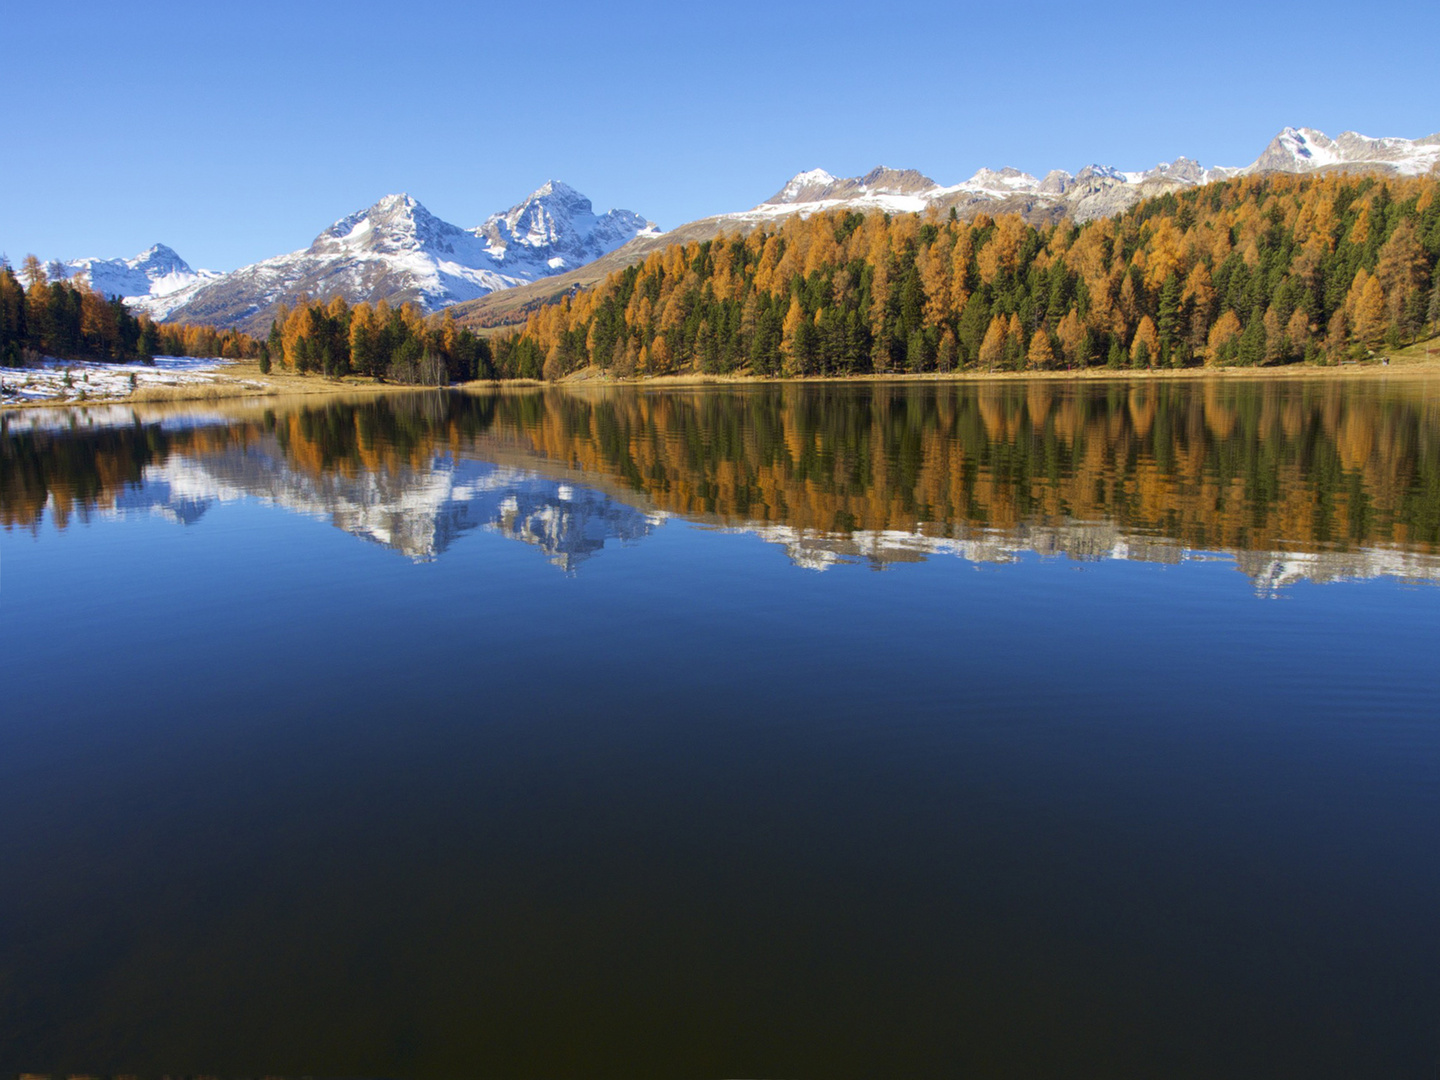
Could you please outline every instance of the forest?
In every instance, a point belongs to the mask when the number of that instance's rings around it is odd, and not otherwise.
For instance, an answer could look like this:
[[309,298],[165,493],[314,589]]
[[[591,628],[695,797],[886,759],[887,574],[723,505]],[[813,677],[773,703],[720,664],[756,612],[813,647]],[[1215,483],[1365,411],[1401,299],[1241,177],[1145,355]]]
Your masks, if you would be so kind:
[[411,302],[394,309],[384,299],[374,305],[363,302],[352,306],[338,295],[324,304],[308,303],[281,309],[269,332],[265,350],[299,374],[314,372],[334,377],[353,374],[401,383],[433,385],[495,377],[490,345],[468,328],[460,326],[450,314],[428,321]]
[[155,323],[148,315],[131,313],[122,299],[106,297],[90,288],[84,280],[54,279],[33,255],[27,257],[20,273],[27,280],[24,286],[8,262],[0,261],[0,367],[36,366],[43,357],[110,362],[147,362],[157,355],[240,358],[259,356],[261,344],[242,333],[205,326]]
[[788,376],[1106,367],[1129,368],[1337,363],[1403,344],[1440,327],[1440,180],[1335,174],[1311,177],[1271,173],[1155,197],[1114,218],[1036,228],[1016,216],[955,217],[839,212],[789,219],[776,227],[668,248],[578,294],[534,312],[521,332],[495,339],[493,361],[496,377],[559,378],[590,365],[622,377],[693,372]]

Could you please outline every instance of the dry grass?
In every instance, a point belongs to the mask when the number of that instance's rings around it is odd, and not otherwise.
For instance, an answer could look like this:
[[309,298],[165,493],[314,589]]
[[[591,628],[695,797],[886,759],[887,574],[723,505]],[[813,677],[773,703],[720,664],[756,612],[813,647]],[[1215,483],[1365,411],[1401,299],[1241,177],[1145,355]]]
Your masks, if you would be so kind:
[[[1389,351],[1367,360],[1335,366],[1296,364],[1274,367],[1199,367],[1180,369],[1141,369],[1094,367],[1080,370],[1024,371],[975,371],[875,374],[794,378],[753,376],[746,374],[711,375],[689,372],[663,376],[618,378],[592,366],[573,373],[560,382],[565,386],[600,385],[691,386],[763,383],[874,382],[964,382],[1002,380],[1107,381],[1119,379],[1158,380],[1338,378],[1370,377],[1395,373],[1422,375],[1440,374],[1440,336],[1399,350]],[[1388,366],[1380,357],[1389,357]]]
[[[1140,370],[1092,368],[1081,371],[963,372],[786,378],[743,375],[708,375],[696,372],[641,378],[619,379],[593,366],[571,374],[557,384],[572,390],[590,386],[696,387],[775,383],[874,382],[966,382],[1000,380],[1092,381],[1118,380],[1275,379],[1311,378],[1332,379],[1371,378],[1388,375],[1440,376],[1440,341],[1439,337],[1387,353],[1389,365],[1378,358],[1339,366],[1295,365],[1267,368],[1238,367]],[[3,409],[65,407],[86,404],[210,402],[248,398],[343,396],[357,398],[378,394],[410,392],[424,388],[380,383],[361,377],[334,378],[278,372],[262,375],[257,361],[233,362],[208,381],[141,387],[129,395],[111,398],[95,397],[85,401],[5,402]],[[463,390],[522,391],[548,384],[535,380],[515,380],[502,383],[478,381],[463,384]]]
[[336,379],[318,375],[301,375],[285,372],[260,373],[258,361],[244,360],[229,363],[206,379],[158,385],[141,385],[128,394],[92,396],[83,401],[74,398],[2,403],[5,409],[89,406],[132,403],[210,402],[255,397],[299,397],[368,394],[411,391],[419,388],[376,383],[369,379],[356,376]]
[[[182,384],[169,386],[144,386],[125,396],[111,399],[93,399],[97,401],[104,400],[110,403],[139,403],[197,401],[210,401],[262,394],[274,393],[269,389],[228,382]],[[76,404],[69,401],[59,404]]]

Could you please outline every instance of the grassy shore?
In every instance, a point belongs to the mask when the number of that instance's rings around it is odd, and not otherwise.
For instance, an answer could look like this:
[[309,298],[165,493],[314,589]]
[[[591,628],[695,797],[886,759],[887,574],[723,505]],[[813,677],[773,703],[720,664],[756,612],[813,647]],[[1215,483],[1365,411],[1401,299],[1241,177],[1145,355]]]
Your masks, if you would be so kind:
[[[1440,336],[1365,360],[1337,365],[1297,364],[1269,367],[1196,367],[1181,369],[1141,369],[1096,367],[1074,370],[981,371],[972,369],[948,373],[899,373],[793,378],[740,375],[711,375],[695,372],[638,378],[619,378],[593,367],[574,372],[555,384],[568,387],[629,385],[653,387],[678,387],[740,385],[765,383],[876,382],[979,382],[1001,380],[1091,381],[1134,380],[1277,379],[1310,378],[1343,379],[1398,375],[1440,375]],[[522,380],[504,385],[546,385],[534,380]],[[464,385],[476,388],[496,386],[491,382],[473,382]]]
[[371,379],[357,376],[334,378],[318,375],[299,375],[282,371],[261,374],[257,360],[229,361],[202,381],[186,381],[179,379],[168,385],[142,385],[127,393],[92,393],[83,398],[76,396],[38,400],[0,401],[0,409],[64,408],[122,404],[145,404],[183,402],[204,402],[252,398],[324,396],[407,391],[415,387],[378,383]]
[[[1113,369],[1100,367],[1077,370],[1033,371],[962,371],[945,374],[871,374],[856,376],[823,376],[795,379],[692,373],[621,380],[595,367],[573,373],[555,385],[573,388],[630,385],[657,388],[796,382],[972,382],[996,380],[1037,380],[1056,381],[1252,379],[1367,379],[1392,375],[1415,376],[1440,375],[1440,337],[1386,353],[1388,364],[1379,357],[1335,366],[1295,364],[1278,367],[1204,367],[1181,369]],[[303,397],[409,392],[417,387],[382,383],[356,375],[338,378],[276,371],[261,375],[257,360],[242,360],[228,364],[209,381],[168,386],[141,386],[129,395],[3,403],[3,409],[72,407],[78,405],[140,403],[203,402],[246,398]],[[547,385],[534,379],[502,382],[478,381],[462,384],[468,390],[521,389]]]

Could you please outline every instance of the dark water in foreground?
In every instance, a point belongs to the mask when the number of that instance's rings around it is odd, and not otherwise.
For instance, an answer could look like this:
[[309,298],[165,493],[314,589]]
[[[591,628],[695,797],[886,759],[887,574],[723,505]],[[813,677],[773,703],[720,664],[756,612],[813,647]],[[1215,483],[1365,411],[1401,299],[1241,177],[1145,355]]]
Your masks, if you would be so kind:
[[0,1072],[396,1076],[855,1077],[912,1076],[1433,1077],[1440,1055],[1440,387],[1409,383],[1117,384],[768,387],[729,392],[405,396],[360,402],[5,416],[0,436]]

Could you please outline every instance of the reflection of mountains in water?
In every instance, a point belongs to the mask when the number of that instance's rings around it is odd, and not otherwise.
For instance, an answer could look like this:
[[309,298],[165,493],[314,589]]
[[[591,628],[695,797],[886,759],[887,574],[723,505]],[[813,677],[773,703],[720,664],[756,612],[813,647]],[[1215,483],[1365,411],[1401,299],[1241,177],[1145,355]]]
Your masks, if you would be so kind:
[[420,468],[309,472],[290,467],[277,447],[263,443],[201,456],[177,456],[145,470],[143,488],[125,493],[115,504],[118,511],[148,509],[186,525],[199,519],[211,503],[253,497],[297,513],[326,520],[346,532],[397,551],[418,562],[434,560],[467,531],[483,527],[540,548],[549,560],[568,572],[604,547],[606,540],[633,541],[649,533],[664,516],[642,512],[587,489],[552,480],[527,471],[441,455]]
[[920,562],[939,555],[954,556],[976,565],[1014,563],[1027,553],[1085,562],[1117,560],[1165,564],[1233,557],[1237,569],[1251,578],[1259,594],[1271,593],[1301,581],[1323,583],[1388,577],[1440,585],[1440,557],[1390,548],[1369,548],[1356,551],[1293,552],[1279,551],[1206,552],[1189,549],[1167,538],[1125,534],[1112,523],[1075,523],[1060,525],[1021,525],[1008,530],[963,529],[955,536],[893,530],[837,533],[801,530],[777,525],[727,527],[724,531],[756,535],[767,542],[782,545],[793,564],[820,572],[839,564],[864,564],[879,570],[894,564]]
[[[144,488],[124,493],[115,504],[120,511],[149,509],[184,525],[198,521],[212,502],[251,497],[326,521],[354,535],[396,550],[417,562],[434,560],[470,529],[484,528],[539,548],[553,564],[571,573],[610,541],[635,542],[648,534],[669,515],[569,481],[552,479],[531,470],[442,455],[425,466],[344,471],[304,471],[289,466],[279,448],[262,441],[248,447],[197,456],[177,456],[146,470]],[[783,547],[794,566],[820,571],[839,564],[863,564],[877,569],[946,555],[977,564],[1013,563],[1026,553],[1081,562],[1120,560],[1170,564],[1214,558],[1216,553],[1192,550],[1169,538],[1126,533],[1110,521],[1020,525],[1007,529],[956,526],[896,530],[817,531],[776,524],[700,520],[729,533],[750,534]],[[1270,593],[1300,581],[1328,582],[1386,577],[1440,584],[1440,558],[1383,546],[1350,551],[1238,551],[1230,554],[1260,593]]]

